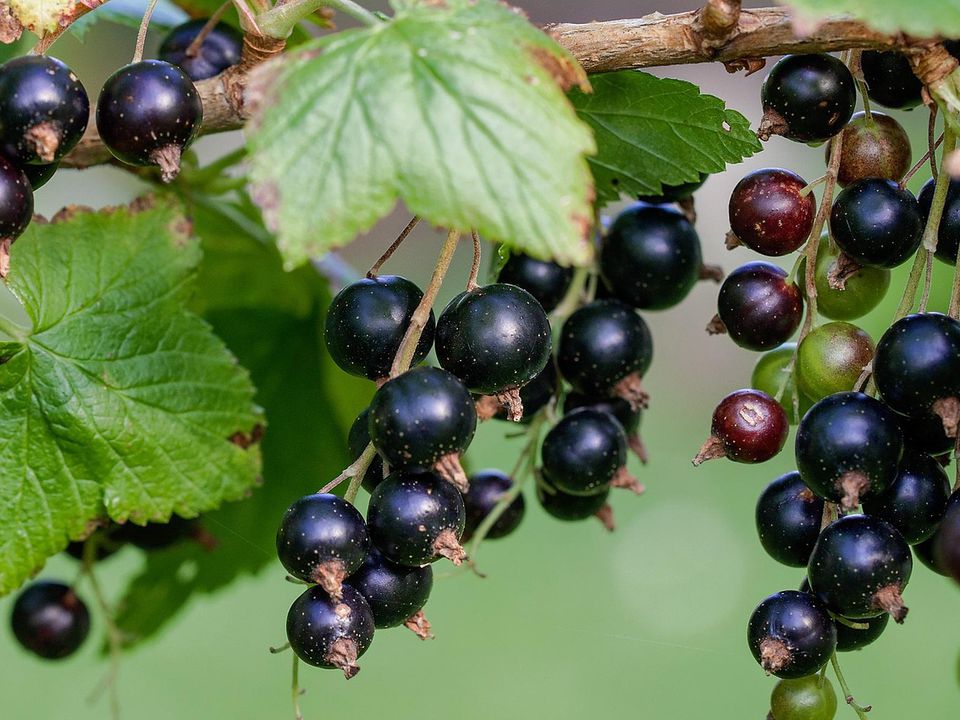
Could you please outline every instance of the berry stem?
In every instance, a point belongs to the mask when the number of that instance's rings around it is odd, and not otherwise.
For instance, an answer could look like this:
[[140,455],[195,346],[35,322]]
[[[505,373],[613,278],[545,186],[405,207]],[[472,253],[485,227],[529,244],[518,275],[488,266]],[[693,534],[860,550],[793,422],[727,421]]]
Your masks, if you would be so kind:
[[862,69],[862,50],[856,50],[852,53],[849,66],[863,104],[865,120],[868,125],[872,126],[874,121],[872,115],[871,105]]
[[577,267],[567,292],[560,304],[549,315],[552,327],[559,327],[566,318],[579,308],[585,298],[587,283],[589,279],[589,269],[584,267]]
[[471,235],[473,246],[473,258],[470,272],[466,286],[466,290],[469,292],[479,287],[477,282],[481,261],[481,247],[480,238],[476,230],[472,230]]
[[[123,636],[115,621],[113,611],[106,599],[94,569],[97,551],[97,540],[95,535],[86,540],[83,548],[82,573],[87,579],[96,604],[102,615],[107,636],[110,667],[99,689],[108,689],[110,698],[111,716],[116,720],[121,717],[119,698],[117,688],[117,681],[119,674],[123,641]],[[99,694],[99,690],[94,693]]]
[[193,58],[197,56],[203,43],[219,22],[223,17],[228,9],[232,6],[232,0],[227,0],[214,12],[185,51],[186,57]]
[[415,215],[404,228],[400,233],[397,238],[378,259],[366,274],[367,278],[372,279],[376,278],[382,266],[384,265],[420,222],[421,218]]
[[301,690],[299,686],[299,657],[293,652],[292,671],[292,677],[291,690],[294,713],[295,720],[303,720],[303,716],[300,707],[300,702]]
[[352,0],[291,0],[287,3],[275,5],[272,9],[257,15],[257,24],[263,34],[278,38],[286,38],[292,31],[296,24],[322,7],[326,7],[354,18],[364,25],[372,27],[383,24],[383,20],[376,14],[358,4]]
[[450,230],[444,242],[430,281],[418,306],[412,314],[410,324],[403,338],[391,368],[390,377],[394,378],[406,371],[410,366],[419,340],[429,318],[429,315],[450,265],[460,237],[460,231]]
[[938,169],[935,156],[936,145],[934,141],[936,126],[936,122],[938,107],[937,105],[933,105],[930,110],[928,121],[928,151],[926,156],[930,163],[931,171],[931,176],[936,180],[938,176]]
[[943,140],[942,132],[939,137],[931,145],[925,153],[903,177],[899,182],[900,188],[905,188],[914,175],[923,167],[931,157],[933,152],[939,147]]
[[842,672],[836,652],[834,652],[831,657],[830,661],[835,674],[843,692],[845,700],[856,713],[860,720],[867,720],[867,712],[870,708],[869,706],[865,707],[858,704],[855,700],[853,696]]
[[[357,491],[368,468],[376,455],[376,450],[371,442],[366,447],[361,455],[350,465],[341,472],[338,476],[321,488],[320,493],[327,493],[332,491],[349,477],[352,481],[344,498],[351,502],[355,499]],[[351,488],[353,490],[352,497],[350,494]]]
[[150,0],[146,8],[139,28],[134,54],[131,63],[137,63],[143,59],[144,47],[147,33],[153,13],[159,0]]

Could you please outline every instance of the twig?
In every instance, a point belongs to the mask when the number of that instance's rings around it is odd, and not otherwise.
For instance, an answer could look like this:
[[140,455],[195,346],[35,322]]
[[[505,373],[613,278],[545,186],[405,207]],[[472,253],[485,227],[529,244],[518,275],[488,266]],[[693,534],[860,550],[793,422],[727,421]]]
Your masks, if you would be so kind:
[[932,178],[936,181],[938,174],[938,169],[936,161],[935,152],[937,144],[934,143],[935,132],[936,130],[937,106],[933,105],[930,110],[928,121],[928,146],[927,157],[930,163]]
[[396,239],[378,259],[366,274],[366,277],[372,279],[377,276],[383,264],[385,264],[399,247],[403,243],[413,230],[419,223],[421,219],[419,216],[414,216],[404,228]]
[[144,47],[147,33],[153,13],[159,0],[150,0],[146,8],[140,25],[136,42],[135,50],[131,63],[137,63],[143,59]]
[[471,233],[473,248],[473,258],[470,272],[466,286],[466,290],[469,292],[479,287],[477,280],[480,268],[481,260],[481,245],[479,235],[475,229]]

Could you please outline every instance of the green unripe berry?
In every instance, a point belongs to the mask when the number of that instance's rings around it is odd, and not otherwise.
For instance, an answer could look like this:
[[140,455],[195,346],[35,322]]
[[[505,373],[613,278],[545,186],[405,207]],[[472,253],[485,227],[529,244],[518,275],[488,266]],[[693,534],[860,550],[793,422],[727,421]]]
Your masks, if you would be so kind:
[[775,720],[834,720],[837,708],[837,698],[831,682],[827,677],[818,674],[802,678],[779,680],[771,695],[771,714]]
[[860,328],[847,322],[832,322],[814,329],[800,342],[797,358],[797,382],[802,393],[815,402],[835,393],[852,390],[866,365],[873,359],[875,346],[870,336]]
[[[758,360],[754,368],[751,379],[751,387],[776,398],[785,380],[784,390],[779,402],[784,409],[791,424],[795,424],[799,421],[794,408],[794,397],[795,389],[794,377],[787,376],[788,370],[797,347],[797,343],[786,343],[762,355]],[[803,416],[813,403],[801,394],[799,401],[799,417]]]

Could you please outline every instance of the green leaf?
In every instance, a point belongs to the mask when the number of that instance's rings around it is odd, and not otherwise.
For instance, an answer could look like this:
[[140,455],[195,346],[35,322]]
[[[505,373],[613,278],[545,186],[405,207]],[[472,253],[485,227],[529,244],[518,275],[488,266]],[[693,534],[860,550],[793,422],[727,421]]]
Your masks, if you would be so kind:
[[[322,318],[329,299],[324,280],[308,265],[286,274],[275,246],[264,241],[263,231],[236,206],[194,197],[193,218],[196,232],[202,239],[204,256],[193,306],[203,309],[216,331],[250,371],[257,388],[256,401],[264,407],[269,427],[262,441],[264,482],[245,501],[229,504],[200,518],[205,531],[218,541],[212,552],[191,541],[161,552],[146,553],[141,571],[130,580],[121,601],[118,622],[131,645],[147,640],[196,595],[215,592],[243,576],[273,566],[280,584],[284,575],[275,555],[275,532],[282,513],[297,497],[315,491],[348,464],[345,419],[354,417],[359,408],[345,406],[330,389],[337,387],[355,403],[370,395],[373,386],[344,376],[325,355],[320,331]],[[267,291],[270,287],[277,291],[272,298]]]
[[255,101],[255,122],[248,126],[257,199],[278,236],[286,262],[293,265],[345,243],[389,212],[399,200],[434,224],[464,230],[476,227],[487,239],[504,243],[538,257],[553,257],[564,263],[587,263],[592,253],[585,236],[591,223],[591,182],[584,156],[594,150],[589,129],[578,120],[557,81],[584,82],[581,68],[550,38],[497,0],[448,0],[444,3],[395,3],[399,11],[391,22],[365,29],[344,31],[309,45],[261,71],[249,94]]
[[960,36],[960,5],[950,0],[915,0],[909,3],[898,0],[778,0],[779,4],[787,5],[795,11],[797,25],[808,31],[814,27],[816,22],[831,15],[846,14],[860,20],[877,31],[895,34],[902,32],[919,37],[941,36],[950,38]]
[[166,521],[173,512],[188,518],[245,495],[259,473],[259,447],[244,449],[230,439],[248,435],[262,420],[248,375],[204,322],[184,309],[200,253],[178,206],[170,202],[141,202],[138,208],[120,208],[99,212],[76,210],[51,224],[34,223],[13,246],[8,284],[30,318],[31,329],[19,329],[4,319],[5,330],[16,340],[0,345],[0,565],[0,595],[14,589],[71,540],[82,538],[98,520]]
[[[70,27],[70,34],[82,41],[90,28],[98,22],[103,21],[134,28],[139,28],[148,2],[144,0],[112,0],[76,20]],[[159,0],[150,19],[150,27],[152,32],[166,31],[188,20],[188,15],[170,0]]]
[[580,117],[593,128],[598,148],[597,154],[590,161],[600,202],[614,202],[622,195],[659,195],[663,185],[676,185],[699,180],[701,173],[713,173],[723,171],[727,163],[736,163],[760,150],[761,146],[747,119],[737,112],[726,108],[723,101],[710,95],[703,95],[695,85],[685,81],[658,78],[639,71],[623,71],[592,76],[593,93],[588,95],[574,89],[570,95]]

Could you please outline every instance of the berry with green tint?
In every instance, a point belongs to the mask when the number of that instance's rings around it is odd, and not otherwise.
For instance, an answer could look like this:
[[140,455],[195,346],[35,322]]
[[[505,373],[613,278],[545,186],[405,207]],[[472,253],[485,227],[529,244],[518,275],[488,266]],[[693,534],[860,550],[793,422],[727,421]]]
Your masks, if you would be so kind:
[[837,706],[836,694],[829,678],[819,675],[811,675],[801,678],[780,680],[776,685],[771,695],[771,714],[774,720],[833,720],[836,714]]
[[[815,271],[815,284],[817,291],[817,305],[818,313],[826,318],[834,320],[854,320],[870,312],[881,302],[889,287],[891,274],[889,269],[872,267],[854,267],[841,274],[842,278],[841,285],[831,281],[831,277],[841,270],[837,263],[841,261],[839,248],[833,247],[825,234],[819,243]],[[802,258],[797,273],[797,278],[805,278],[806,261]]]
[[857,112],[843,131],[843,140],[839,167],[837,173],[837,182],[842,188],[866,178],[880,178],[899,182],[911,167],[912,152],[909,137],[900,123],[889,115],[874,111],[868,121],[864,112]]
[[835,393],[852,390],[865,367],[872,361],[874,354],[874,343],[867,333],[854,325],[844,322],[832,322],[815,328],[799,344],[796,367],[798,383],[802,393],[815,401]]
[[776,399],[780,395],[779,401],[785,412],[791,425],[796,424],[812,405],[812,401],[801,393],[799,397],[799,418],[794,406],[795,386],[795,375],[792,371],[797,344],[790,342],[783,345],[760,356],[753,368],[750,386]]

